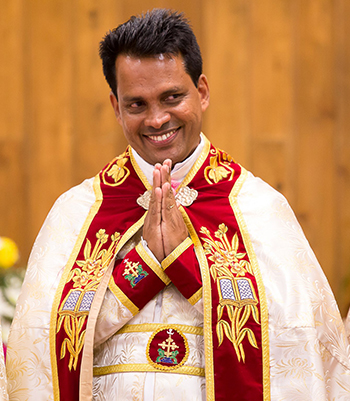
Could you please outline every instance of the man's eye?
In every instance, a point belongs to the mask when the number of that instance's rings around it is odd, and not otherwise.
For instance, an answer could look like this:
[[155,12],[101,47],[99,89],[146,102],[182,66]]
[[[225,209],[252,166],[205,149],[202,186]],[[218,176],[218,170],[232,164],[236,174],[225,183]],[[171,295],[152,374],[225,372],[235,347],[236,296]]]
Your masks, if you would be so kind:
[[135,102],[131,103],[129,107],[132,108],[138,108],[142,106],[143,104],[140,100],[139,102]]
[[179,101],[182,95],[180,94],[171,94],[173,95],[169,95],[166,99],[166,101],[171,101],[169,102],[175,101]]

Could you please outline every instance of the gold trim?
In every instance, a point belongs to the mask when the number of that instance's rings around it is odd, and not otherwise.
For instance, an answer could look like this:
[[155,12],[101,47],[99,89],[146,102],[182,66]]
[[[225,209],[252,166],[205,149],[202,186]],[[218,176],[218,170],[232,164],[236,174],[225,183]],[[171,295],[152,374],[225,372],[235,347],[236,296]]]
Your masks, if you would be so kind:
[[[127,157],[127,152],[125,152],[111,161],[107,167],[103,171],[101,175],[102,175],[102,180],[104,184],[110,186],[115,187],[120,185],[129,177],[130,173],[130,171],[125,165],[128,160]],[[113,184],[108,182],[105,177],[106,174],[109,175],[108,173],[110,169],[111,166],[117,162],[117,164],[119,160],[124,160],[124,164],[122,166],[118,166],[119,170],[123,169],[124,173],[124,174],[122,178],[118,181],[113,177],[112,178],[114,179],[115,183]]]
[[187,334],[199,335],[203,335],[203,328],[201,327],[177,324],[152,323],[144,323],[146,324],[127,325],[123,326],[116,334],[132,333],[143,332],[153,332],[159,329],[173,328]]
[[203,294],[203,287],[201,287],[196,293],[191,296],[188,300],[191,305],[194,305],[202,298]]
[[[112,275],[109,281],[109,287],[111,291],[128,310],[135,316],[139,312],[139,308],[125,295],[115,283]],[[116,249],[115,254],[117,255],[121,249],[132,236],[134,236],[143,224],[147,211],[134,225],[133,225],[125,232],[123,236],[120,240]]]
[[202,151],[200,155],[194,164],[191,169],[177,189],[177,192],[183,187],[187,186],[190,183],[201,167],[206,159],[209,153],[210,147],[211,145],[209,141],[203,133],[201,133],[201,137],[203,138],[204,142],[204,146]]
[[129,144],[128,148],[130,157],[130,160],[134,169],[141,181],[143,183],[147,190],[152,190],[152,186],[149,183],[145,175],[137,163],[136,160],[133,155],[131,146]]
[[115,296],[132,314],[134,317],[139,311],[139,309],[126,295],[115,283],[112,276],[111,277],[108,286],[111,291]]
[[[105,375],[114,373],[137,372],[155,372],[162,373],[159,369],[153,367],[149,364],[122,364],[118,365],[113,365],[101,367],[93,367],[93,375],[96,376]],[[196,367],[185,366],[181,366],[176,370],[170,372],[173,374],[184,374],[189,375],[200,376],[205,377],[205,369]]]
[[55,295],[51,311],[50,324],[50,351],[52,375],[52,380],[54,400],[59,401],[60,399],[56,352],[56,336],[57,314],[64,287],[66,285],[67,279],[81,248],[87,232],[92,221],[96,215],[101,205],[103,198],[102,192],[100,188],[100,182],[99,175],[96,175],[93,183],[93,187],[95,195],[95,201],[92,205],[86,219],[83,224],[70,256],[64,270],[57,289]]
[[204,314],[204,340],[205,362],[206,391],[207,401],[214,401],[215,397],[213,355],[213,346],[212,323],[212,316],[211,312],[212,308],[211,281],[207,259],[204,253],[204,251],[198,236],[184,208],[180,205],[179,209],[186,225],[195,248],[195,252],[201,269],[202,280],[203,284]]
[[268,321],[268,310],[265,289],[258,264],[257,258],[254,250],[246,224],[243,216],[238,204],[237,197],[248,175],[248,171],[241,167],[242,169],[240,176],[233,187],[229,196],[229,200],[240,230],[244,244],[248,254],[257,284],[259,293],[261,317],[262,346],[263,366],[263,391],[264,401],[270,400],[270,359],[269,344]]
[[155,262],[152,258],[146,251],[142,245],[141,241],[135,248],[138,254],[151,270],[166,284],[164,285],[168,285],[171,281],[167,275],[165,274],[160,265]]
[[80,370],[80,379],[79,392],[81,400],[92,400],[93,372],[91,368],[93,364],[93,358],[94,338],[96,323],[99,313],[101,305],[103,301],[108,283],[114,267],[114,260],[111,261],[107,269],[95,294],[91,307],[87,324],[83,350],[82,359]]
[[183,253],[190,247],[193,243],[189,237],[187,237],[184,241],[177,246],[161,263],[161,265],[164,271]]

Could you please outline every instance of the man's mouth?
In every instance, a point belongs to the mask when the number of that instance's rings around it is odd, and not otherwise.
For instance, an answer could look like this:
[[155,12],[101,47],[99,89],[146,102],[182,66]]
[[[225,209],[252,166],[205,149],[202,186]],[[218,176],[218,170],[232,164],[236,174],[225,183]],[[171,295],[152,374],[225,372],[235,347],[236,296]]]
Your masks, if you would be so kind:
[[147,137],[153,141],[158,142],[160,142],[165,141],[175,134],[179,129],[179,128],[172,130],[164,134],[160,135],[150,135]]

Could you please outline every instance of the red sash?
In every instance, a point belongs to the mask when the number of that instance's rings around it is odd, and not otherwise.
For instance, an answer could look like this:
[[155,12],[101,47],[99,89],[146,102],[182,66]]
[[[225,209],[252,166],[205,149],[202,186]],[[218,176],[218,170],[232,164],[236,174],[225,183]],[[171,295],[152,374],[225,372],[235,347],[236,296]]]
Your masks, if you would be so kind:
[[[198,191],[198,197],[192,205],[181,209],[192,239],[201,268],[203,282],[207,399],[219,401],[236,400],[267,400],[269,392],[266,329],[261,325],[262,313],[261,301],[265,302],[263,290],[259,274],[246,244],[249,239],[242,231],[233,206],[236,188],[242,180],[242,169],[229,155],[207,144],[206,148],[180,187],[186,185]],[[72,264],[66,268],[56,297],[59,301],[56,308],[55,349],[52,366],[57,369],[57,377],[54,381],[54,392],[56,400],[73,401],[79,400],[79,383],[84,343],[89,312],[99,285],[108,265],[125,242],[129,239],[130,227],[142,218],[146,211],[135,202],[145,191],[148,185],[137,167],[137,173],[130,159],[130,148],[105,167],[99,174],[99,182],[102,195],[95,213],[88,223],[85,238],[80,243]],[[145,284],[147,278],[142,277]]]

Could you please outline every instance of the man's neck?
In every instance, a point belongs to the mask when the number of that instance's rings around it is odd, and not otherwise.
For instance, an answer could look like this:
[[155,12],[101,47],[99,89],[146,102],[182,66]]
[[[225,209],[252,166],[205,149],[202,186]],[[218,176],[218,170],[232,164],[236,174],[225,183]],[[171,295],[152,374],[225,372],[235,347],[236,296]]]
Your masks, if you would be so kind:
[[[199,144],[190,156],[183,161],[174,165],[171,172],[171,180],[180,184],[191,169],[194,164],[198,158],[202,151],[204,146],[204,141],[201,135]],[[153,174],[154,166],[145,161],[132,147],[132,152],[135,159],[140,168],[146,177],[151,186],[153,185]]]

